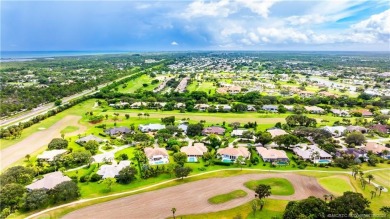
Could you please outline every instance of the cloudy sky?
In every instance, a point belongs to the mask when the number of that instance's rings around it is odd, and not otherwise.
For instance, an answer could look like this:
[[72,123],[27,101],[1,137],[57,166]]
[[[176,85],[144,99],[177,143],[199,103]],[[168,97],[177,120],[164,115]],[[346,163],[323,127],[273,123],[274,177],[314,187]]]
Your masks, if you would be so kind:
[[39,1],[1,1],[1,51],[83,50],[122,51],[211,50],[349,50],[390,51],[390,6],[388,0],[326,0],[301,0],[295,1],[273,0],[243,0],[189,1],[185,0],[165,1]]

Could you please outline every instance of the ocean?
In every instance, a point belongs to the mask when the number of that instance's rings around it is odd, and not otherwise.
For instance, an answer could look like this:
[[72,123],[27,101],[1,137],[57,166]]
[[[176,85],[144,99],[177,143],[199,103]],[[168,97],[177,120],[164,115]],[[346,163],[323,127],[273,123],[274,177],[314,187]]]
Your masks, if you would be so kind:
[[0,51],[0,57],[2,61],[7,61],[7,60],[11,61],[24,60],[28,60],[36,58],[48,58],[55,57],[74,56],[93,55],[114,54],[121,54],[128,53],[130,52],[120,51]]

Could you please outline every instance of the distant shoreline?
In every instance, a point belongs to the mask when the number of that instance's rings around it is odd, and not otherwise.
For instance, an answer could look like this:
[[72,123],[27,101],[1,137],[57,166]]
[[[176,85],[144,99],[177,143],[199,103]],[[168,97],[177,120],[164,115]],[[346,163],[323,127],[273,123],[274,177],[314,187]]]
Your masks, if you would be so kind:
[[63,57],[78,56],[99,55],[120,54],[125,54],[130,52],[124,51],[1,51],[0,54],[1,62],[25,61],[31,61],[40,58],[48,58]]

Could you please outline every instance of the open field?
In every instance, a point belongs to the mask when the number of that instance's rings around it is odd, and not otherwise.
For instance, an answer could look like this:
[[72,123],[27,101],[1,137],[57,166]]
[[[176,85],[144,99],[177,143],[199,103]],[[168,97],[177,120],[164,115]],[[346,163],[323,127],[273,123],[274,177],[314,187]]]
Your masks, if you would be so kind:
[[[230,209],[245,203],[253,199],[252,192],[243,186],[243,183],[250,180],[263,179],[271,177],[280,177],[288,179],[295,188],[295,194],[290,196],[271,196],[271,198],[285,200],[298,200],[312,196],[321,197],[329,192],[319,186],[315,178],[288,173],[271,173],[267,174],[250,174],[225,178],[213,178],[184,184],[151,192],[144,193],[99,204],[84,208],[73,212],[63,218],[78,218],[82,217],[93,218],[124,218],[130,215],[134,218],[154,218],[169,217],[171,213],[170,210],[173,207],[177,208],[177,214],[188,214],[212,212]],[[232,188],[241,189],[248,192],[248,196],[221,204],[215,205],[208,203],[207,199],[216,195],[230,192]],[[105,209],[115,209],[115,211],[108,211]]]
[[208,199],[208,202],[212,204],[218,204],[222,203],[227,202],[234,199],[244,197],[247,195],[247,192],[246,192],[242,190],[235,190],[231,192],[225,194],[217,195]]
[[290,195],[294,194],[294,188],[292,184],[287,180],[282,178],[267,178],[269,179],[255,180],[249,181],[244,183],[245,187],[250,188],[248,189],[255,190],[258,184],[265,184],[271,186],[271,193],[274,195]]
[[[137,90],[142,88],[144,90],[150,91],[152,90],[159,85],[159,83],[155,84],[153,84],[149,83],[153,80],[149,75],[142,75],[141,77],[137,78],[134,80],[129,81],[126,85],[128,86],[124,87],[122,86],[124,85],[120,85],[116,88],[118,88],[118,92],[125,93],[133,93]],[[143,84],[148,84],[148,86],[147,87],[143,87]]]
[[390,171],[380,171],[382,172],[377,171],[379,172],[374,172],[371,174],[375,177],[374,178],[373,182],[377,183],[382,186],[383,186],[389,190],[390,190]]
[[60,131],[64,128],[69,125],[77,126],[79,129],[72,134],[82,133],[86,131],[86,127],[78,124],[78,121],[82,118],[79,116],[73,116],[69,115],[59,121],[49,128],[35,133],[29,136],[23,140],[13,145],[2,150],[1,151],[1,169],[3,169],[22,158],[29,154],[33,153],[49,143],[53,138],[61,138]]
[[64,129],[62,129],[60,133],[62,134],[66,134],[70,133],[71,134],[76,131],[80,129],[79,128],[78,126],[69,126],[65,127]]

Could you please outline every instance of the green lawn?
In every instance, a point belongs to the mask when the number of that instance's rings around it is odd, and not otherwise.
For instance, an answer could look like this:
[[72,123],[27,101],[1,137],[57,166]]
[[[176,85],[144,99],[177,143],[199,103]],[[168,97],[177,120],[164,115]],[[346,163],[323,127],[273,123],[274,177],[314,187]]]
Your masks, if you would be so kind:
[[[142,75],[142,76],[134,80],[128,82],[126,87],[123,87],[123,85],[120,85],[116,88],[118,88],[118,92],[125,93],[133,93],[137,90],[142,88],[144,90],[150,91],[157,87],[159,84],[160,83],[155,84],[151,84],[151,82],[153,79],[148,75]],[[148,84],[147,88],[143,86],[143,84]]]
[[377,183],[387,188],[388,189],[390,189],[390,171],[379,171],[371,173],[374,177],[374,178],[373,182]]
[[350,182],[348,177],[341,175],[335,175],[333,176],[326,177],[320,178],[318,180],[319,184],[327,190],[333,194],[337,196],[341,196],[344,192],[349,191],[355,191]]
[[230,201],[231,200],[242,197],[244,197],[248,194],[245,191],[241,190],[237,190],[224,194],[218,195],[208,199],[208,202],[212,204],[218,204]]
[[288,202],[289,201],[280,200],[266,199],[264,207],[261,212],[258,208],[254,214],[252,207],[252,201],[234,208],[222,211],[206,213],[204,214],[180,215],[180,209],[177,209],[177,214],[176,218],[185,219],[216,219],[214,218],[223,219],[241,218],[254,219],[271,218],[275,217],[276,218],[280,218],[283,216],[283,212]]
[[69,126],[65,127],[62,131],[61,129],[61,134],[71,133],[75,131],[79,130],[79,127],[73,126]]
[[271,194],[274,195],[290,195],[294,194],[295,191],[292,185],[288,180],[281,178],[267,178],[269,179],[256,180],[252,180],[245,183],[244,184],[246,187],[252,190],[255,190],[258,185],[261,184],[265,184],[271,186]]

